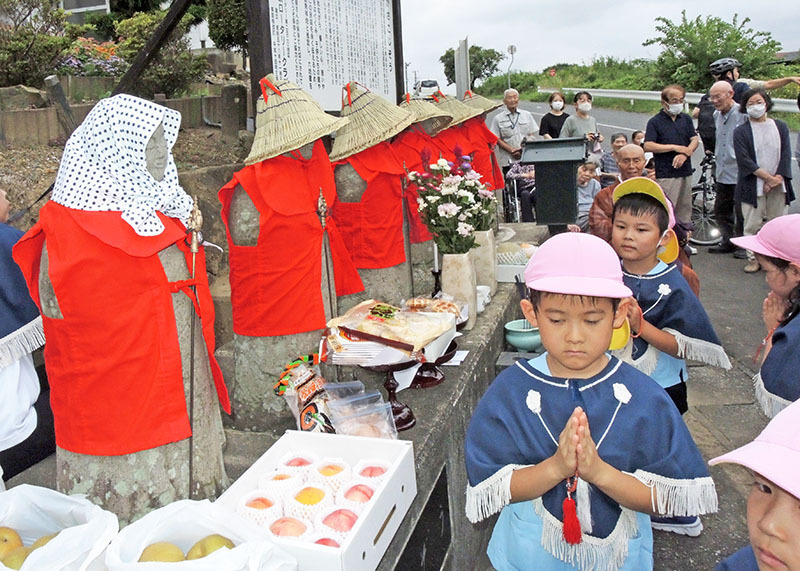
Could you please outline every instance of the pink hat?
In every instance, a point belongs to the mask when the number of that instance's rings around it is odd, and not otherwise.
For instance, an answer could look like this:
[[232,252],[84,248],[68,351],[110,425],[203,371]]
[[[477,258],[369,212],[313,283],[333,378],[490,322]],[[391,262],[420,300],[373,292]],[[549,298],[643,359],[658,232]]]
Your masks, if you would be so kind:
[[800,439],[800,401],[796,401],[777,414],[764,429],[755,440],[737,449],[709,461],[710,466],[720,463],[734,463],[742,465],[762,475],[796,497],[800,498]]
[[632,295],[631,289],[624,285],[620,261],[612,247],[602,239],[589,234],[567,232],[552,237],[539,247],[528,262],[524,274],[526,284],[532,289],[545,292],[615,298],[624,298]]
[[747,236],[732,238],[731,242],[736,245],[762,255],[779,258],[786,261],[800,264],[800,214],[790,214],[775,218],[766,223],[755,236]]

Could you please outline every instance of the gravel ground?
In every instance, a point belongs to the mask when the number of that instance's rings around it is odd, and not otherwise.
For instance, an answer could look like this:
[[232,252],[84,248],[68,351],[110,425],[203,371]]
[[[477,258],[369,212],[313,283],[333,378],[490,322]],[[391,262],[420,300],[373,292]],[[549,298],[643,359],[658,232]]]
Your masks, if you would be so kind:
[[[0,187],[6,191],[12,204],[12,213],[29,205],[45,191],[55,179],[64,146],[20,146],[0,148]],[[173,155],[179,171],[189,170],[197,168],[235,163],[241,160],[241,148],[236,144],[223,143],[220,130],[211,128],[181,130],[173,151]],[[38,210],[47,200],[42,199],[23,217],[12,225],[24,230],[30,228],[38,218]]]

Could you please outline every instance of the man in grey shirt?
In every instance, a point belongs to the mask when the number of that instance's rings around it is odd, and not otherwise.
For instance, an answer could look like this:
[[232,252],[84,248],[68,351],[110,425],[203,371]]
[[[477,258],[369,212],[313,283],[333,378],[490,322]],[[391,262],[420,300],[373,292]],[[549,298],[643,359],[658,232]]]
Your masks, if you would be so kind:
[[499,139],[495,150],[500,167],[506,167],[520,159],[522,142],[524,138],[533,136],[538,130],[538,126],[530,112],[518,109],[519,97],[518,91],[512,88],[505,91],[503,101],[506,107],[495,115],[492,121],[490,129]]
[[736,252],[737,248],[729,239],[736,235],[735,228],[736,223],[734,195],[738,175],[738,171],[733,142],[733,133],[735,128],[743,123],[746,117],[740,111],[734,100],[734,90],[728,81],[718,81],[709,89],[709,99],[715,108],[714,115],[716,134],[715,144],[716,158],[716,195],[714,209],[714,215],[722,235],[722,241],[717,245],[709,248],[709,253],[727,253]]

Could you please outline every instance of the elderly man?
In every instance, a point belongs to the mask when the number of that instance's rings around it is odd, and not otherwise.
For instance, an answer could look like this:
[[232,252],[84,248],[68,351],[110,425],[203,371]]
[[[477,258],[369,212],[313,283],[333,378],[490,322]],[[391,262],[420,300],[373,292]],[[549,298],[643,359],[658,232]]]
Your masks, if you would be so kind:
[[[620,183],[631,178],[642,176],[653,178],[652,174],[644,169],[646,163],[644,151],[638,144],[627,144],[617,151],[618,158],[617,162],[620,169],[619,180],[612,185],[604,188],[596,195],[589,212],[589,232],[605,240],[610,243],[612,233],[613,191]],[[700,287],[699,278],[692,268],[691,263],[685,251],[681,248],[677,262],[681,272],[695,294],[699,295]],[[676,233],[681,243],[685,237],[679,228],[675,227]]]
[[[714,107],[716,163],[716,195],[714,209],[714,215],[722,235],[722,240],[718,245],[709,248],[709,253],[727,253],[734,252],[738,249],[729,239],[735,235],[735,210],[734,193],[737,181],[738,171],[733,142],[733,130],[746,120],[734,100],[734,90],[728,81],[722,80],[713,84],[709,91],[709,99]],[[741,212],[738,217],[741,221]]]
[[683,112],[685,96],[685,90],[682,86],[673,84],[665,87],[661,94],[662,110],[647,122],[644,151],[654,153],[656,180],[674,205],[676,219],[685,222],[691,222],[692,206],[691,202],[692,172],[691,156],[699,145],[699,138],[690,116]]
[[518,91],[512,88],[504,91],[504,99],[505,109],[498,112],[493,119],[490,129],[498,138],[496,150],[498,161],[501,167],[508,167],[511,163],[516,162],[520,159],[522,142],[525,137],[531,137],[538,131],[538,127],[531,113],[527,111],[518,109],[519,97]]

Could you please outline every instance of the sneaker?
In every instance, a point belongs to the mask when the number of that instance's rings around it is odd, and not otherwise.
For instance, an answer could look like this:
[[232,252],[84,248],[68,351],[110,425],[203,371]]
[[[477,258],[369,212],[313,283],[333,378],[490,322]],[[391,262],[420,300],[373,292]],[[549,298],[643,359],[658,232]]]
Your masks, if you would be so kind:
[[722,254],[731,253],[737,250],[736,246],[729,242],[727,243],[723,242],[715,246],[710,247],[708,250],[709,253],[716,254]]
[[698,253],[698,249],[691,246],[688,246],[689,251],[690,255],[697,255]]
[[754,273],[758,272],[761,268],[759,262],[755,260],[751,260],[748,264],[744,266],[743,271],[746,273]]
[[690,537],[697,537],[701,534],[703,527],[701,520],[698,516],[684,517],[686,516],[662,517],[651,516],[651,525],[653,529],[662,531],[671,532],[681,535],[686,535]]

